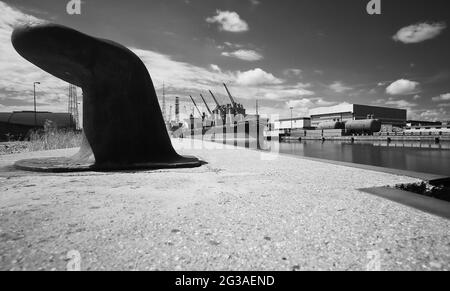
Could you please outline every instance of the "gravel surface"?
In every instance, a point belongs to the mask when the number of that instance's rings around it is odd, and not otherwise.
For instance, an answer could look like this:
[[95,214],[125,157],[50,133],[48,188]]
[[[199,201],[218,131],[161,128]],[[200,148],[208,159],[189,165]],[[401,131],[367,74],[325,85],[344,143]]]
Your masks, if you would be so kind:
[[76,150],[65,150],[4,156],[0,160],[0,270],[65,270],[68,264],[67,253],[74,250],[81,254],[81,270],[359,270],[372,269],[378,265],[383,270],[450,270],[450,221],[356,190],[361,188],[417,182],[417,179],[297,158],[263,154],[256,151],[226,147],[216,144],[185,141],[172,141],[179,152],[200,157],[209,163],[199,168],[139,172],[105,173],[40,174],[15,171],[8,167],[19,158],[61,156],[72,154]]
[[0,155],[16,154],[29,151],[29,143],[27,142],[1,142],[0,145]]

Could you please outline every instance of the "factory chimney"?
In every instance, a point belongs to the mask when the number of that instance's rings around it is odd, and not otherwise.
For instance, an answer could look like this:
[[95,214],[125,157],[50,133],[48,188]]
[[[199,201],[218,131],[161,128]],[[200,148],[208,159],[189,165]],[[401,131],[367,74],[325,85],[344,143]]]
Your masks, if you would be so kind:
[[179,108],[180,104],[179,97],[176,97],[175,100],[175,118],[176,122],[179,122],[179,116],[180,110]]

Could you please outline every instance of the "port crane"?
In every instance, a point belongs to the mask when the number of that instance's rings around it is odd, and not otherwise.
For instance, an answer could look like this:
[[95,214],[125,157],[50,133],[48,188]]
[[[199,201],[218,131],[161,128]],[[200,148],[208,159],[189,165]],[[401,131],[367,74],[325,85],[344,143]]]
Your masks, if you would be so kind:
[[209,107],[207,103],[206,102],[206,101],[202,94],[200,94],[201,97],[206,107],[206,108],[210,115],[212,115],[212,112]]
[[204,116],[203,115],[197,106],[196,102],[195,101],[191,95],[188,97],[190,97],[195,107],[199,113],[200,117]]
[[227,92],[233,106],[233,108],[236,108],[237,106],[237,104],[233,98],[230,92],[225,83],[223,83],[224,86]]
[[215,97],[211,90],[209,90],[209,92],[211,95],[216,104],[218,109],[221,107],[221,106]]

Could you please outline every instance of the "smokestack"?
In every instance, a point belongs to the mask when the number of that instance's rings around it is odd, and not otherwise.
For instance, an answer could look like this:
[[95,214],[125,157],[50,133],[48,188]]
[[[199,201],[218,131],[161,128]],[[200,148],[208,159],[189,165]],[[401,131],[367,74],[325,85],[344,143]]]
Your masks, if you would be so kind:
[[175,116],[176,122],[179,122],[179,112],[180,114],[179,105],[180,105],[179,101],[179,97],[176,97],[175,100]]

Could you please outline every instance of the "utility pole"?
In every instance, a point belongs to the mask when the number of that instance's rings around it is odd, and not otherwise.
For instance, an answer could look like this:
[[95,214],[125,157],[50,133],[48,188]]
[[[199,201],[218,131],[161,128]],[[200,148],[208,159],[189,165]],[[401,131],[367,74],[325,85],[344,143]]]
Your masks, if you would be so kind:
[[36,129],[37,127],[37,116],[36,99],[36,84],[40,84],[40,82],[35,82],[33,83],[34,89],[34,123]]
[[290,107],[291,113],[291,133],[293,129],[293,107]]

